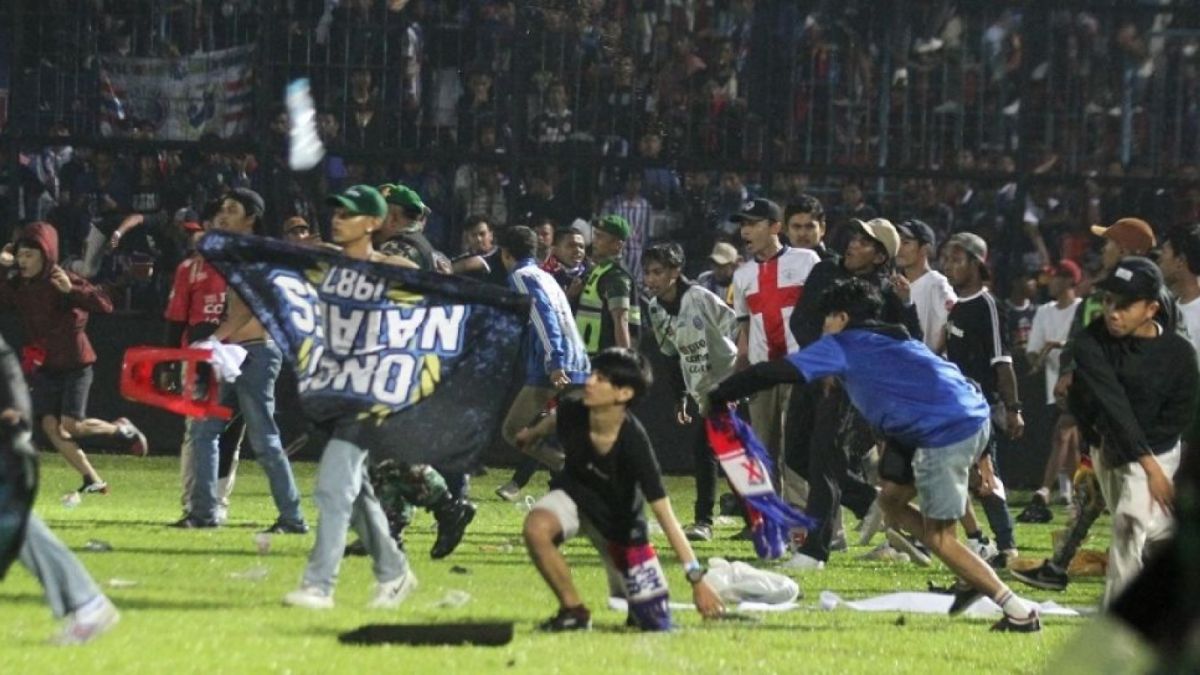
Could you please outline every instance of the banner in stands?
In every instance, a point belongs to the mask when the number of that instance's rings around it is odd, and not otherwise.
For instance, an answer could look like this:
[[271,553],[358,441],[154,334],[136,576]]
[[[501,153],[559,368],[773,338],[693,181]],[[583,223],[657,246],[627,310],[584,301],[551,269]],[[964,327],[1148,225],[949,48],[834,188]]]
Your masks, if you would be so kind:
[[139,136],[165,140],[198,140],[202,134],[213,133],[225,139],[250,131],[254,91],[253,64],[254,46],[244,46],[174,58],[137,58],[106,55],[101,58],[100,94],[101,106],[101,133],[106,136],[124,136],[137,132]]
[[200,240],[199,251],[220,270],[279,345],[296,372],[300,399],[307,418],[330,429],[334,435],[369,449],[377,459],[391,458],[410,463],[428,463],[447,470],[465,470],[490,444],[505,413],[505,394],[515,377],[522,337],[529,314],[527,299],[515,293],[471,280],[349,259],[333,250],[292,245],[274,240],[213,231]]

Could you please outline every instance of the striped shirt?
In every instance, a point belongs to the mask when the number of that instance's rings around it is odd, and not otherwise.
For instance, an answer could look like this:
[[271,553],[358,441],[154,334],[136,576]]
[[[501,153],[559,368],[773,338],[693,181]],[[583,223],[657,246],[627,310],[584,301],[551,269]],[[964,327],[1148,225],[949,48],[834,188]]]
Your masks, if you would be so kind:
[[566,295],[553,276],[539,268],[535,260],[531,258],[519,261],[509,276],[510,287],[530,298],[531,329],[527,334],[526,385],[545,387],[551,386],[549,375],[556,370],[564,370],[573,383],[582,384],[591,370],[584,344],[573,317]]

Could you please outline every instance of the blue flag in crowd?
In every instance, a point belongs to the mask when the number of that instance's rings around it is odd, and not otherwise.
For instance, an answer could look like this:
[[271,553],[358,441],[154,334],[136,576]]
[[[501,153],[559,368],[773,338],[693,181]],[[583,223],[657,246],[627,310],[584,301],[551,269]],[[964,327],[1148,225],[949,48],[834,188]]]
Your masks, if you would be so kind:
[[513,379],[529,309],[525,298],[508,290],[472,280],[350,259],[332,250],[298,246],[270,239],[212,231],[201,240],[198,251],[216,266],[257,317],[294,367],[306,417],[330,428],[335,436],[367,448],[375,458],[432,464],[447,470],[464,470],[488,446],[505,413],[506,393]]

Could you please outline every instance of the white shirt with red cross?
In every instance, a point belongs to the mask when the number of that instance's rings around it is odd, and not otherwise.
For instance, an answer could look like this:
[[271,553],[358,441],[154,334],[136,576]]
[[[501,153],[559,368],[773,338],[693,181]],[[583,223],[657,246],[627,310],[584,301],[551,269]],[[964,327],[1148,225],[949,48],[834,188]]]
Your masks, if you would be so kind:
[[810,273],[820,260],[816,253],[811,250],[785,246],[780,252],[767,261],[748,261],[735,271],[733,278],[735,312],[739,320],[749,320],[749,362],[753,364],[780,357],[798,350],[798,345],[788,326],[790,316],[802,296],[804,285]]

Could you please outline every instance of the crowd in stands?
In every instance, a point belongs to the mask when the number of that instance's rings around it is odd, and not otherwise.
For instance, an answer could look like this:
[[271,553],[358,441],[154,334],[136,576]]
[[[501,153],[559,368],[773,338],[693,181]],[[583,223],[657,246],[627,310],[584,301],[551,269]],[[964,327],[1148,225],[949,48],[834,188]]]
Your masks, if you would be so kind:
[[[878,213],[925,219],[940,236],[971,229],[994,242],[1002,277],[1036,271],[1062,257],[1092,263],[1087,226],[1137,212],[1162,231],[1200,216],[1199,190],[1104,182],[1122,177],[1194,179],[1200,150],[1197,39],[1180,30],[1191,10],[1167,1],[1158,12],[1117,13],[1083,6],[1045,10],[947,0],[773,2],[768,0],[546,0],[535,3],[489,0],[305,0],[194,2],[147,8],[137,0],[94,0],[81,7],[59,1],[28,15],[23,30],[46,58],[16,60],[28,88],[14,97],[11,127],[18,131],[65,137],[62,145],[2,150],[4,212],[24,221],[47,218],[64,234],[64,255],[82,257],[93,225],[106,240],[131,214],[175,214],[236,186],[251,186],[266,197],[270,230],[295,215],[325,229],[324,196],[351,184],[400,181],[418,190],[432,210],[426,231],[434,245],[450,253],[458,249],[462,222],[479,214],[498,227],[550,218],[557,226],[618,212],[651,239],[675,238],[697,259],[718,239],[734,239],[728,216],[759,195],[785,204],[804,193],[816,194],[830,208],[831,242],[841,244],[840,223]],[[327,158],[312,172],[293,174],[286,167],[287,116],[280,105],[257,110],[252,147],[242,152],[217,152],[206,137],[191,150],[133,153],[73,146],[69,138],[95,136],[95,101],[106,57],[173,57],[255,43],[262,89],[278,92],[294,76],[311,78]],[[115,260],[155,259],[167,270],[183,246],[148,229],[121,243]],[[154,139],[153,129],[132,110],[117,133]],[[934,170],[940,178],[875,177],[876,168]],[[966,179],[979,172],[1010,176],[997,183]],[[1048,31],[1029,31],[1032,20],[1050,22]]]

